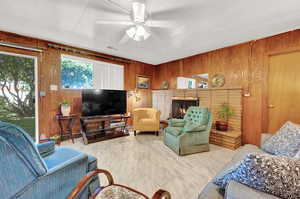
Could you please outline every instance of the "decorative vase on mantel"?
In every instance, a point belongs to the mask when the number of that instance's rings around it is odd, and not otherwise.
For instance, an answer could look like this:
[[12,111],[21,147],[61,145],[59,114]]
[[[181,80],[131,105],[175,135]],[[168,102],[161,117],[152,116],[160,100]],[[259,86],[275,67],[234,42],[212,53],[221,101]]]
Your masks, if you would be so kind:
[[62,116],[70,116],[71,109],[71,105],[70,102],[66,101],[62,101],[64,102],[60,103],[60,109]]

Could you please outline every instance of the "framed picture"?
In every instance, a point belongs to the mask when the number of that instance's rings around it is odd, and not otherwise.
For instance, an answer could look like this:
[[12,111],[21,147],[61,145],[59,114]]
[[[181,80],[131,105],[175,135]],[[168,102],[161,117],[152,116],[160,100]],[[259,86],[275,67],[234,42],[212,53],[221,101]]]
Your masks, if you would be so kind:
[[146,76],[141,76],[139,74],[136,78],[136,87],[139,89],[149,89],[150,87],[150,78]]

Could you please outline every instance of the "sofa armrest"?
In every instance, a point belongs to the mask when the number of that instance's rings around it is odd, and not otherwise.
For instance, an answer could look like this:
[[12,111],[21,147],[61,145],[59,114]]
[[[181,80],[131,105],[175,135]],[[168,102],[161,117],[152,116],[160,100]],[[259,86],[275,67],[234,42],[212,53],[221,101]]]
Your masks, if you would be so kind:
[[38,144],[37,145],[38,150],[40,154],[43,158],[54,153],[55,149],[55,142],[53,141],[49,141],[47,142],[46,142]]
[[249,187],[245,185],[239,183],[235,181],[230,181],[230,182],[227,186],[225,192],[225,199],[242,199],[240,198],[247,199],[279,199],[278,197],[265,193],[255,189]]
[[260,146],[262,146],[264,142],[270,138],[273,134],[266,133],[262,133],[261,136],[261,141]]

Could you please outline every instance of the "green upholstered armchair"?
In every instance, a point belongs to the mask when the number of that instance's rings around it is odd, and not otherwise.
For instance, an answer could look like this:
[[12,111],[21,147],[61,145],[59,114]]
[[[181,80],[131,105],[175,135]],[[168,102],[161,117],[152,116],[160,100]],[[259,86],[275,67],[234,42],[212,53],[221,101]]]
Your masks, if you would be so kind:
[[209,137],[211,129],[212,123],[212,117],[210,111],[205,107],[189,107],[183,119],[169,119],[169,124],[167,128],[165,128],[164,143],[175,152],[179,155],[184,155],[201,152],[209,151]]

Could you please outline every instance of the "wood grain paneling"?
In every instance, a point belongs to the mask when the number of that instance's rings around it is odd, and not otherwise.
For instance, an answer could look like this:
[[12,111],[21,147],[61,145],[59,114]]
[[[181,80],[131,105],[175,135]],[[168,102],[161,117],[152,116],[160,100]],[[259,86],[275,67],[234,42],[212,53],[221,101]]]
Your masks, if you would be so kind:
[[[273,54],[300,49],[300,30],[296,30],[263,39],[258,40],[201,54],[186,58],[155,66],[133,61],[133,64],[125,64],[125,88],[132,91],[135,87],[135,81],[136,75],[144,75],[149,76],[154,79],[151,81],[153,89],[160,89],[161,84],[164,80],[168,80],[170,84],[169,89],[176,89],[176,78],[180,76],[189,77],[194,74],[207,73],[211,76],[217,73],[224,73],[226,80],[225,87],[242,87],[245,93],[249,92],[252,96],[243,98],[243,133],[242,137],[243,143],[247,143],[260,144],[260,134],[267,131],[267,111],[268,57]],[[62,99],[68,99],[77,104],[73,110],[78,110],[80,98],[79,91],[49,91],[50,84],[59,84],[60,80],[59,71],[60,67],[59,62],[60,54],[60,50],[49,49],[46,45],[50,42],[32,38],[4,32],[0,32],[0,41],[9,42],[40,48],[45,50],[39,56],[39,78],[40,90],[47,91],[47,96],[39,99],[40,109],[40,114],[43,119],[40,120],[41,132],[53,135],[58,132],[58,125],[53,121],[54,115],[57,111],[57,103]],[[145,102],[145,104],[151,105],[151,102]]]
[[[83,55],[52,48],[48,48],[48,43],[53,43],[46,41],[37,39],[0,31],[0,41],[23,45],[35,48],[43,49],[42,53],[23,52],[25,51],[11,48],[6,48],[2,47],[2,50],[16,52],[14,53],[28,54],[38,56],[39,80],[39,91],[46,91],[46,97],[39,97],[39,132],[48,136],[58,134],[59,128],[54,116],[59,112],[58,103],[64,100],[69,100],[72,104],[72,113],[80,114],[81,110],[81,94],[80,90],[59,89],[58,91],[50,91],[50,84],[57,85],[60,89],[60,62],[61,54],[67,54],[103,61],[124,65],[124,72],[125,76],[124,80],[125,90],[134,90],[135,88],[136,75],[143,75],[148,76],[152,79],[155,70],[154,66],[147,64],[131,60],[131,64],[117,62],[97,57]],[[141,91],[142,100],[138,102],[128,100],[128,109],[130,112],[132,108],[143,106],[151,106],[152,104],[151,89]],[[80,49],[78,49],[101,56],[102,54],[97,52]],[[75,131],[78,132],[80,128],[78,120],[75,126]],[[66,46],[77,50],[78,48]]]
[[[243,98],[243,133],[242,137],[243,143],[260,144],[260,134],[267,131],[267,86],[268,72],[267,68],[268,64],[268,59],[266,59],[270,54],[286,52],[287,50],[300,49],[300,30],[296,30],[266,38],[237,45],[221,49],[171,62],[158,65],[155,71],[153,89],[159,89],[162,82],[166,80],[170,81],[170,89],[176,88],[176,77],[182,76],[189,77],[192,75],[203,73],[207,73],[211,76],[217,73],[224,73],[226,80],[225,87],[242,87],[245,93],[249,92],[252,96]],[[173,71],[169,73],[168,71]]]

